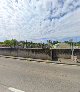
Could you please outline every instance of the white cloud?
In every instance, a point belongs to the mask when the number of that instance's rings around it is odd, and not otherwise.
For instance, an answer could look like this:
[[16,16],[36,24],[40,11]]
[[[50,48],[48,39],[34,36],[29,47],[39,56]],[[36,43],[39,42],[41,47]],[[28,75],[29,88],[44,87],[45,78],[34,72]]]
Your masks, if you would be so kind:
[[80,36],[80,30],[79,32],[80,26],[80,0],[0,0],[0,38],[1,40],[6,39],[16,38],[18,40],[26,40],[26,39],[30,40],[39,39],[39,40],[44,38],[49,39],[60,39],[68,37],[71,37]]

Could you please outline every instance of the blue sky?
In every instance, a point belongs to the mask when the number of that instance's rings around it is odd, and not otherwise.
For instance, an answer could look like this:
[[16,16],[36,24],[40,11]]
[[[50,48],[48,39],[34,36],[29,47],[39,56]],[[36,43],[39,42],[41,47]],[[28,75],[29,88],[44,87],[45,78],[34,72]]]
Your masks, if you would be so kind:
[[80,37],[80,0],[1,0],[0,3],[0,41],[7,40],[5,39],[10,39],[14,38],[18,40],[25,40],[38,42],[45,41],[49,39],[54,40],[59,40],[64,39],[62,40],[69,38],[74,38],[75,40],[78,39],[79,41]]

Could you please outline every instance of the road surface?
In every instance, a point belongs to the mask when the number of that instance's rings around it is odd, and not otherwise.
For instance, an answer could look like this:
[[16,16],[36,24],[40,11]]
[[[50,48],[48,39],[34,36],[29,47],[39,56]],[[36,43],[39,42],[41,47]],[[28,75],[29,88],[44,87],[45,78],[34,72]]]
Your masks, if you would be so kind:
[[43,62],[41,63],[35,62],[24,60],[15,59],[0,57],[0,92],[80,92],[80,66],[63,65],[61,64],[62,65],[56,64],[48,64]]

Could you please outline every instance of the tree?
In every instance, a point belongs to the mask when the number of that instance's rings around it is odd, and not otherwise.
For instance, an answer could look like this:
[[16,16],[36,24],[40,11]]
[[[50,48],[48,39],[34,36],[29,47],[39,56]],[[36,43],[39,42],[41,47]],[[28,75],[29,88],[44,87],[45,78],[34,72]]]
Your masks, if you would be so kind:
[[61,42],[56,41],[53,41],[52,44],[54,45]]
[[13,40],[5,40],[4,42],[5,46],[11,47],[15,47],[17,45],[18,41],[15,39],[11,39]]
[[15,47],[16,46],[18,45],[18,41],[16,39],[12,39],[11,41],[11,45]]
[[24,48],[24,47],[26,43],[25,41],[19,41],[18,44],[20,46]]
[[4,42],[5,46],[11,47],[11,43],[12,44],[10,40],[5,40]]

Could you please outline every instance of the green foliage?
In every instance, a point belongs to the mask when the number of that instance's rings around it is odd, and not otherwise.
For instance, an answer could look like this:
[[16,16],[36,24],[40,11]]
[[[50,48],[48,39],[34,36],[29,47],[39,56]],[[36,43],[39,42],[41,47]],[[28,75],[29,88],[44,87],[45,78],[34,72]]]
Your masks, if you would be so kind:
[[17,40],[15,39],[11,39],[13,40],[5,40],[4,42],[5,46],[11,47],[15,47],[17,44]]
[[[27,39],[25,43],[25,41],[18,41],[15,39],[11,39],[13,40],[5,40],[4,42],[0,42],[0,46],[13,47],[20,47],[25,48],[23,47],[30,48],[53,48],[54,46],[55,45],[61,42],[58,41],[55,41],[47,40],[47,43],[35,43],[31,41],[32,42],[28,42]],[[64,43],[71,45],[73,44],[75,46],[79,46],[80,48],[80,40],[79,42],[75,42],[65,41]]]
[[11,46],[11,41],[9,40],[5,40],[4,42],[5,46]]
[[3,42],[0,42],[0,44],[3,44]]
[[24,47],[26,44],[26,42],[24,41],[19,41],[18,44],[18,46],[20,46],[24,48]]

